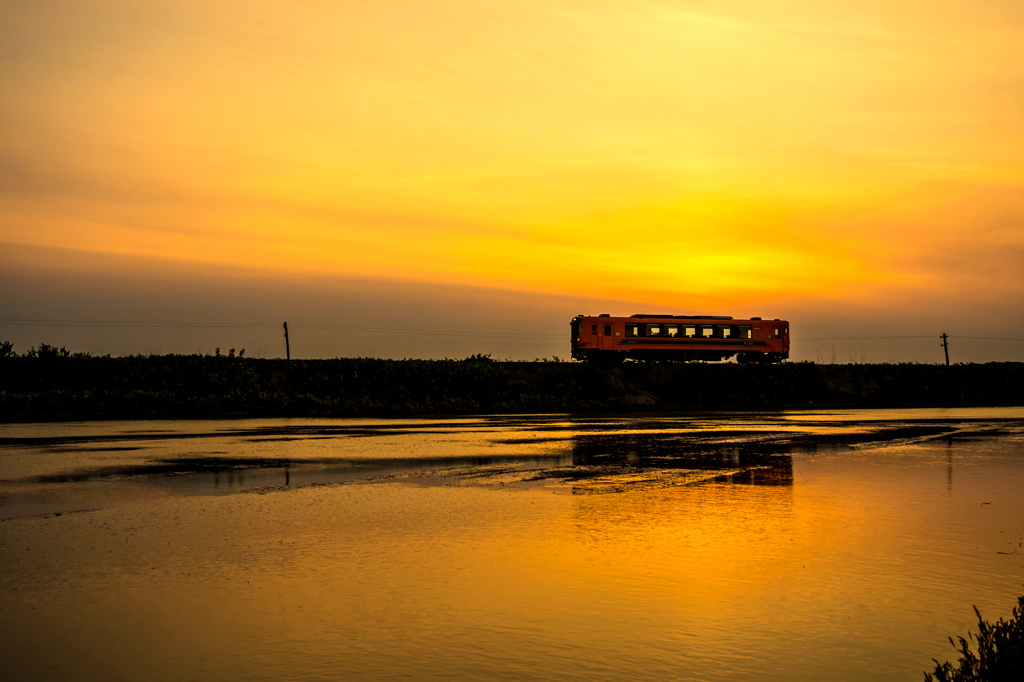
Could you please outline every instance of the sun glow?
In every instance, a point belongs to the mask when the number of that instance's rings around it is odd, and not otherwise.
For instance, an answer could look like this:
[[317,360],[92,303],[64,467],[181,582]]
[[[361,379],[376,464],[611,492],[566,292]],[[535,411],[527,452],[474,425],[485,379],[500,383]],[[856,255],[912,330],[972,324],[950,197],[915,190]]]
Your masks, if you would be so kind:
[[[682,3],[417,1],[296,6],[275,2],[111,2],[17,6],[4,24],[0,148],[6,181],[0,199],[0,241],[283,271],[469,284],[659,303],[721,304],[783,296],[886,297],[923,285],[996,287],[998,295],[1021,288],[1020,275],[989,282],[974,264],[1021,253],[1024,116],[1018,95],[1024,85],[1024,17],[1013,3],[842,3]],[[971,232],[971,258],[936,272],[943,257]]]

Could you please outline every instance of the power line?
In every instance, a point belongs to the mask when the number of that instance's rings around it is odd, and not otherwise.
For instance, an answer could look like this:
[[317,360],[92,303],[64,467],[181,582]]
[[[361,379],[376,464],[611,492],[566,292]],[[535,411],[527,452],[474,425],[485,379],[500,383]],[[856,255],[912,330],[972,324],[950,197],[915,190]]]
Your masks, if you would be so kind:
[[365,332],[376,333],[390,333],[428,335],[459,336],[475,336],[501,338],[512,337],[534,339],[564,339],[566,335],[541,334],[516,332],[455,331],[420,329],[377,328],[371,327],[357,327],[345,326],[293,324],[292,328]]
[[964,336],[950,335],[950,338],[972,339],[985,340],[1015,341],[1020,342],[1024,342],[1024,338],[993,337]]
[[[926,335],[922,336],[884,336],[862,337],[794,337],[799,340],[851,341],[870,340],[892,340],[915,339],[927,339],[942,338],[942,335]],[[1024,338],[991,337],[948,335],[950,339],[998,340],[1003,341],[1015,341],[1024,342]]]
[[[125,328],[235,329],[276,329],[279,323],[261,322],[143,322],[96,320],[0,319],[0,324],[10,326],[36,327],[49,326]],[[365,333],[406,334],[441,336],[466,336],[490,338],[517,338],[538,340],[553,339],[565,339],[564,335],[546,334],[542,333],[424,329],[379,327],[369,327],[341,325],[293,324],[291,328]],[[863,341],[929,339],[940,338],[940,335],[909,335],[905,336],[816,337],[796,336],[794,340],[809,341]],[[1018,342],[1024,342],[1024,338],[949,335],[953,339],[988,340]]]
[[104,327],[173,328],[272,328],[277,326],[276,324],[264,323],[246,323],[186,322],[168,323],[146,322],[100,321],[71,321],[49,320],[0,320],[0,324],[12,326],[61,326]]
[[940,335],[923,335],[921,336],[883,336],[861,337],[807,337],[795,336],[796,339],[803,340],[826,340],[830,341],[853,340],[884,340],[907,339],[927,339],[938,338]]
[[[51,320],[11,320],[5,319],[0,321],[2,325],[32,327],[55,326],[110,328],[170,328],[193,329],[277,329],[278,323],[254,323],[181,322],[169,323],[109,321],[89,321],[83,320],[73,321]],[[291,329],[306,329],[355,332],[363,333],[407,334],[439,336],[481,337],[490,338],[520,338],[528,340],[564,339],[565,335],[518,332],[496,332],[453,330],[421,329],[303,324],[292,324]]]

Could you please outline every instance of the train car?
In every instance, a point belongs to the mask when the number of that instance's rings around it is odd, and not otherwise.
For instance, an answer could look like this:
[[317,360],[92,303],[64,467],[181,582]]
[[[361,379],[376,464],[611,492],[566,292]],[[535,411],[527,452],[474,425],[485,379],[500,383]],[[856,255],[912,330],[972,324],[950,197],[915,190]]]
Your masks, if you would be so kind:
[[604,314],[596,316],[578,315],[571,320],[572,358],[602,364],[617,364],[628,358],[639,359],[721,361],[735,356],[739,362],[781,362],[789,357],[790,341],[788,320],[764,320],[759,317],[736,319],[726,316],[698,315],[694,316],[639,314],[628,317],[615,317]]

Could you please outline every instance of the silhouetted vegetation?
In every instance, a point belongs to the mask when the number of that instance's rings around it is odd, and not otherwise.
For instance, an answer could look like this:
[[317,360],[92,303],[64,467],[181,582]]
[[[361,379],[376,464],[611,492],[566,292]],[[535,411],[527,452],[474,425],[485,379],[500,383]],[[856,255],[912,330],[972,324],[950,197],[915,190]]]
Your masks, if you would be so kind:
[[461,360],[386,360],[363,358],[304,360],[253,359],[229,349],[228,354],[97,357],[43,344],[19,357],[4,343],[0,357],[0,421],[168,417],[297,416],[376,416],[420,414],[599,412],[674,410],[764,410],[787,409],[1024,405],[1024,362],[945,366],[908,364],[856,365],[779,364],[629,363],[609,369],[576,362],[500,362],[481,354]]
[[[961,657],[955,667],[948,661],[940,665],[936,659],[934,673],[924,673],[925,682],[1015,682],[1024,678],[1024,597],[1020,597],[1009,621],[1000,620],[993,625],[983,620],[976,607],[974,609],[979,621],[979,632],[976,638],[969,631],[967,640],[958,636],[959,649],[950,637],[950,641]],[[978,650],[977,655],[972,651],[968,640],[976,641]]]

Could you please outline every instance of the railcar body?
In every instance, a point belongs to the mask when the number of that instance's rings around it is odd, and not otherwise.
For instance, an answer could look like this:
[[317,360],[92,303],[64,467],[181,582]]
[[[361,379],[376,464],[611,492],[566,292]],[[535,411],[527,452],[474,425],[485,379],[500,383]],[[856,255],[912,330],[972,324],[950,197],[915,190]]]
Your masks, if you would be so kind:
[[790,347],[789,322],[784,320],[764,320],[758,317],[746,319],[710,315],[690,316],[640,314],[627,317],[613,317],[609,315],[588,316],[580,315],[571,320],[572,358],[603,364],[618,363],[627,358],[720,361],[735,356],[741,362],[779,362],[788,358]]

